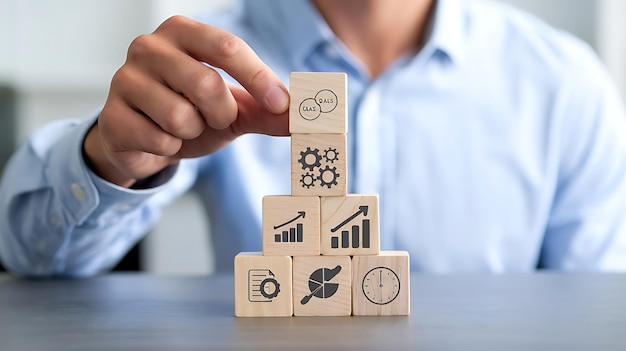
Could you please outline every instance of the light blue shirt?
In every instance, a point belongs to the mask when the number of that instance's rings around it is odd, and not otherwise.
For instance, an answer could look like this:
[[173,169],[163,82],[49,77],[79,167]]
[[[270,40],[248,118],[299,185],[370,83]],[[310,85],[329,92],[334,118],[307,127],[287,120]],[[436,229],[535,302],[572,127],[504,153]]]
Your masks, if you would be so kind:
[[[380,194],[381,248],[409,250],[413,271],[442,272],[528,272],[540,268],[567,270],[626,270],[626,118],[621,100],[596,56],[585,44],[505,5],[485,1],[438,0],[433,23],[426,44],[417,55],[402,57],[373,81],[360,62],[343,46],[309,3],[303,0],[251,0],[231,12],[212,15],[205,21],[233,32],[245,39],[286,83],[290,71],[346,71],[349,78],[349,193]],[[36,132],[17,152],[6,169],[0,190],[0,258],[8,268],[18,273],[38,275],[89,275],[110,268],[153,226],[162,207],[193,186],[205,201],[211,225],[218,271],[232,270],[235,253],[261,250],[261,198],[267,194],[290,194],[290,138],[245,135],[212,156],[184,161],[170,174],[160,174],[162,184],[145,190],[122,189],[100,179],[87,168],[81,154],[82,140],[96,116],[80,121],[58,121]]]

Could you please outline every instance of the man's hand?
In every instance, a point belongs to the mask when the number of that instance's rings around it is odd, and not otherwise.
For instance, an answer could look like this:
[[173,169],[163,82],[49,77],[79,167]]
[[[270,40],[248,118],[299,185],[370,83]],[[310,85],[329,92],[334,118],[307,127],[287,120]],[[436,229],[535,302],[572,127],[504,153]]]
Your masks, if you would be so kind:
[[[128,188],[137,180],[152,175],[184,158],[196,157],[213,153],[241,135],[247,133],[260,133],[272,135],[288,135],[287,111],[289,99],[286,89],[274,72],[265,64],[243,40],[225,31],[177,15],[167,20],[152,34],[139,36],[130,44],[126,62],[113,76],[108,98],[97,123],[88,134],[84,143],[84,150],[94,171],[104,179]],[[228,85],[216,71],[202,62],[222,69],[239,82],[243,88]]]

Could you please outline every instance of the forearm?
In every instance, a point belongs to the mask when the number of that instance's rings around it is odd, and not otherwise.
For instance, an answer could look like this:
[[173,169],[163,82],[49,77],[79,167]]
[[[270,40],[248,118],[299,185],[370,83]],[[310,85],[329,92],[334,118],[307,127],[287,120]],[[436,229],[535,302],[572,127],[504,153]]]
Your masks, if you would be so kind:
[[[147,190],[131,190],[115,186],[94,176],[87,167],[82,157],[82,139],[92,123],[88,121],[81,123],[67,121],[54,124],[35,134],[14,156],[8,165],[0,187],[0,218],[6,218],[0,225],[0,257],[7,268],[17,274],[43,276],[62,275],[91,275],[111,267],[146,232],[155,221],[161,206],[174,196],[188,188],[193,180],[188,176],[182,176],[183,182],[172,182]],[[165,193],[163,197],[154,197],[155,193]]]

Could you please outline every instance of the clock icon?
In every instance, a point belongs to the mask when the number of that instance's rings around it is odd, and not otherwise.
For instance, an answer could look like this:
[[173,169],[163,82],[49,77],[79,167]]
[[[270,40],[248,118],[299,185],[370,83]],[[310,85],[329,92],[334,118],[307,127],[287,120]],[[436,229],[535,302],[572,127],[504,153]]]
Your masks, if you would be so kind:
[[371,302],[378,305],[383,305],[391,303],[398,296],[400,289],[400,281],[396,273],[388,267],[376,267],[367,272],[362,281],[362,290],[366,298]]

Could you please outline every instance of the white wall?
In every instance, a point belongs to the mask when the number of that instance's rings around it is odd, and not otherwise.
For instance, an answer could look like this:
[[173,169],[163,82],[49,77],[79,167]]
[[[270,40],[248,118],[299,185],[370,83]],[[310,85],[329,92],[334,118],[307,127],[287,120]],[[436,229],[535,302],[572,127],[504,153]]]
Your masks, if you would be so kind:
[[0,64],[0,79],[11,85],[20,92],[18,135],[19,141],[39,126],[53,119],[84,116],[104,102],[110,78],[124,60],[127,45],[133,37],[147,30],[149,21],[142,14],[148,1],[144,0],[126,1],[122,0],[94,1],[66,0],[61,2],[41,0],[1,0],[0,13],[4,18],[0,18],[0,33],[10,33],[0,37],[2,60]]
[[626,31],[626,22],[624,18],[626,14],[626,1],[622,0],[501,0],[536,15],[552,25],[570,32],[589,43],[596,51],[605,63],[622,95],[626,98],[626,41],[623,36]]
[[602,0],[598,2],[598,8],[596,16],[597,28],[596,37],[597,45],[597,49],[615,80],[624,97],[626,97],[626,39],[623,37],[626,32],[626,22],[624,18],[626,15],[626,1],[622,0]]
[[502,0],[502,1],[536,15],[552,25],[570,32],[589,43],[595,47],[597,40],[596,35],[597,19],[596,15],[599,2],[591,0]]
[[4,0],[0,0],[0,82],[7,81],[10,79],[10,71],[14,64],[14,56],[10,51],[14,41],[15,35],[15,25],[14,20],[11,14],[15,13],[14,6],[15,5],[14,1]]
[[184,15],[192,18],[202,13],[219,9],[232,3],[232,0],[187,0],[183,1],[167,0],[151,0],[151,10],[150,21],[151,27],[155,28],[166,19],[173,15]]

